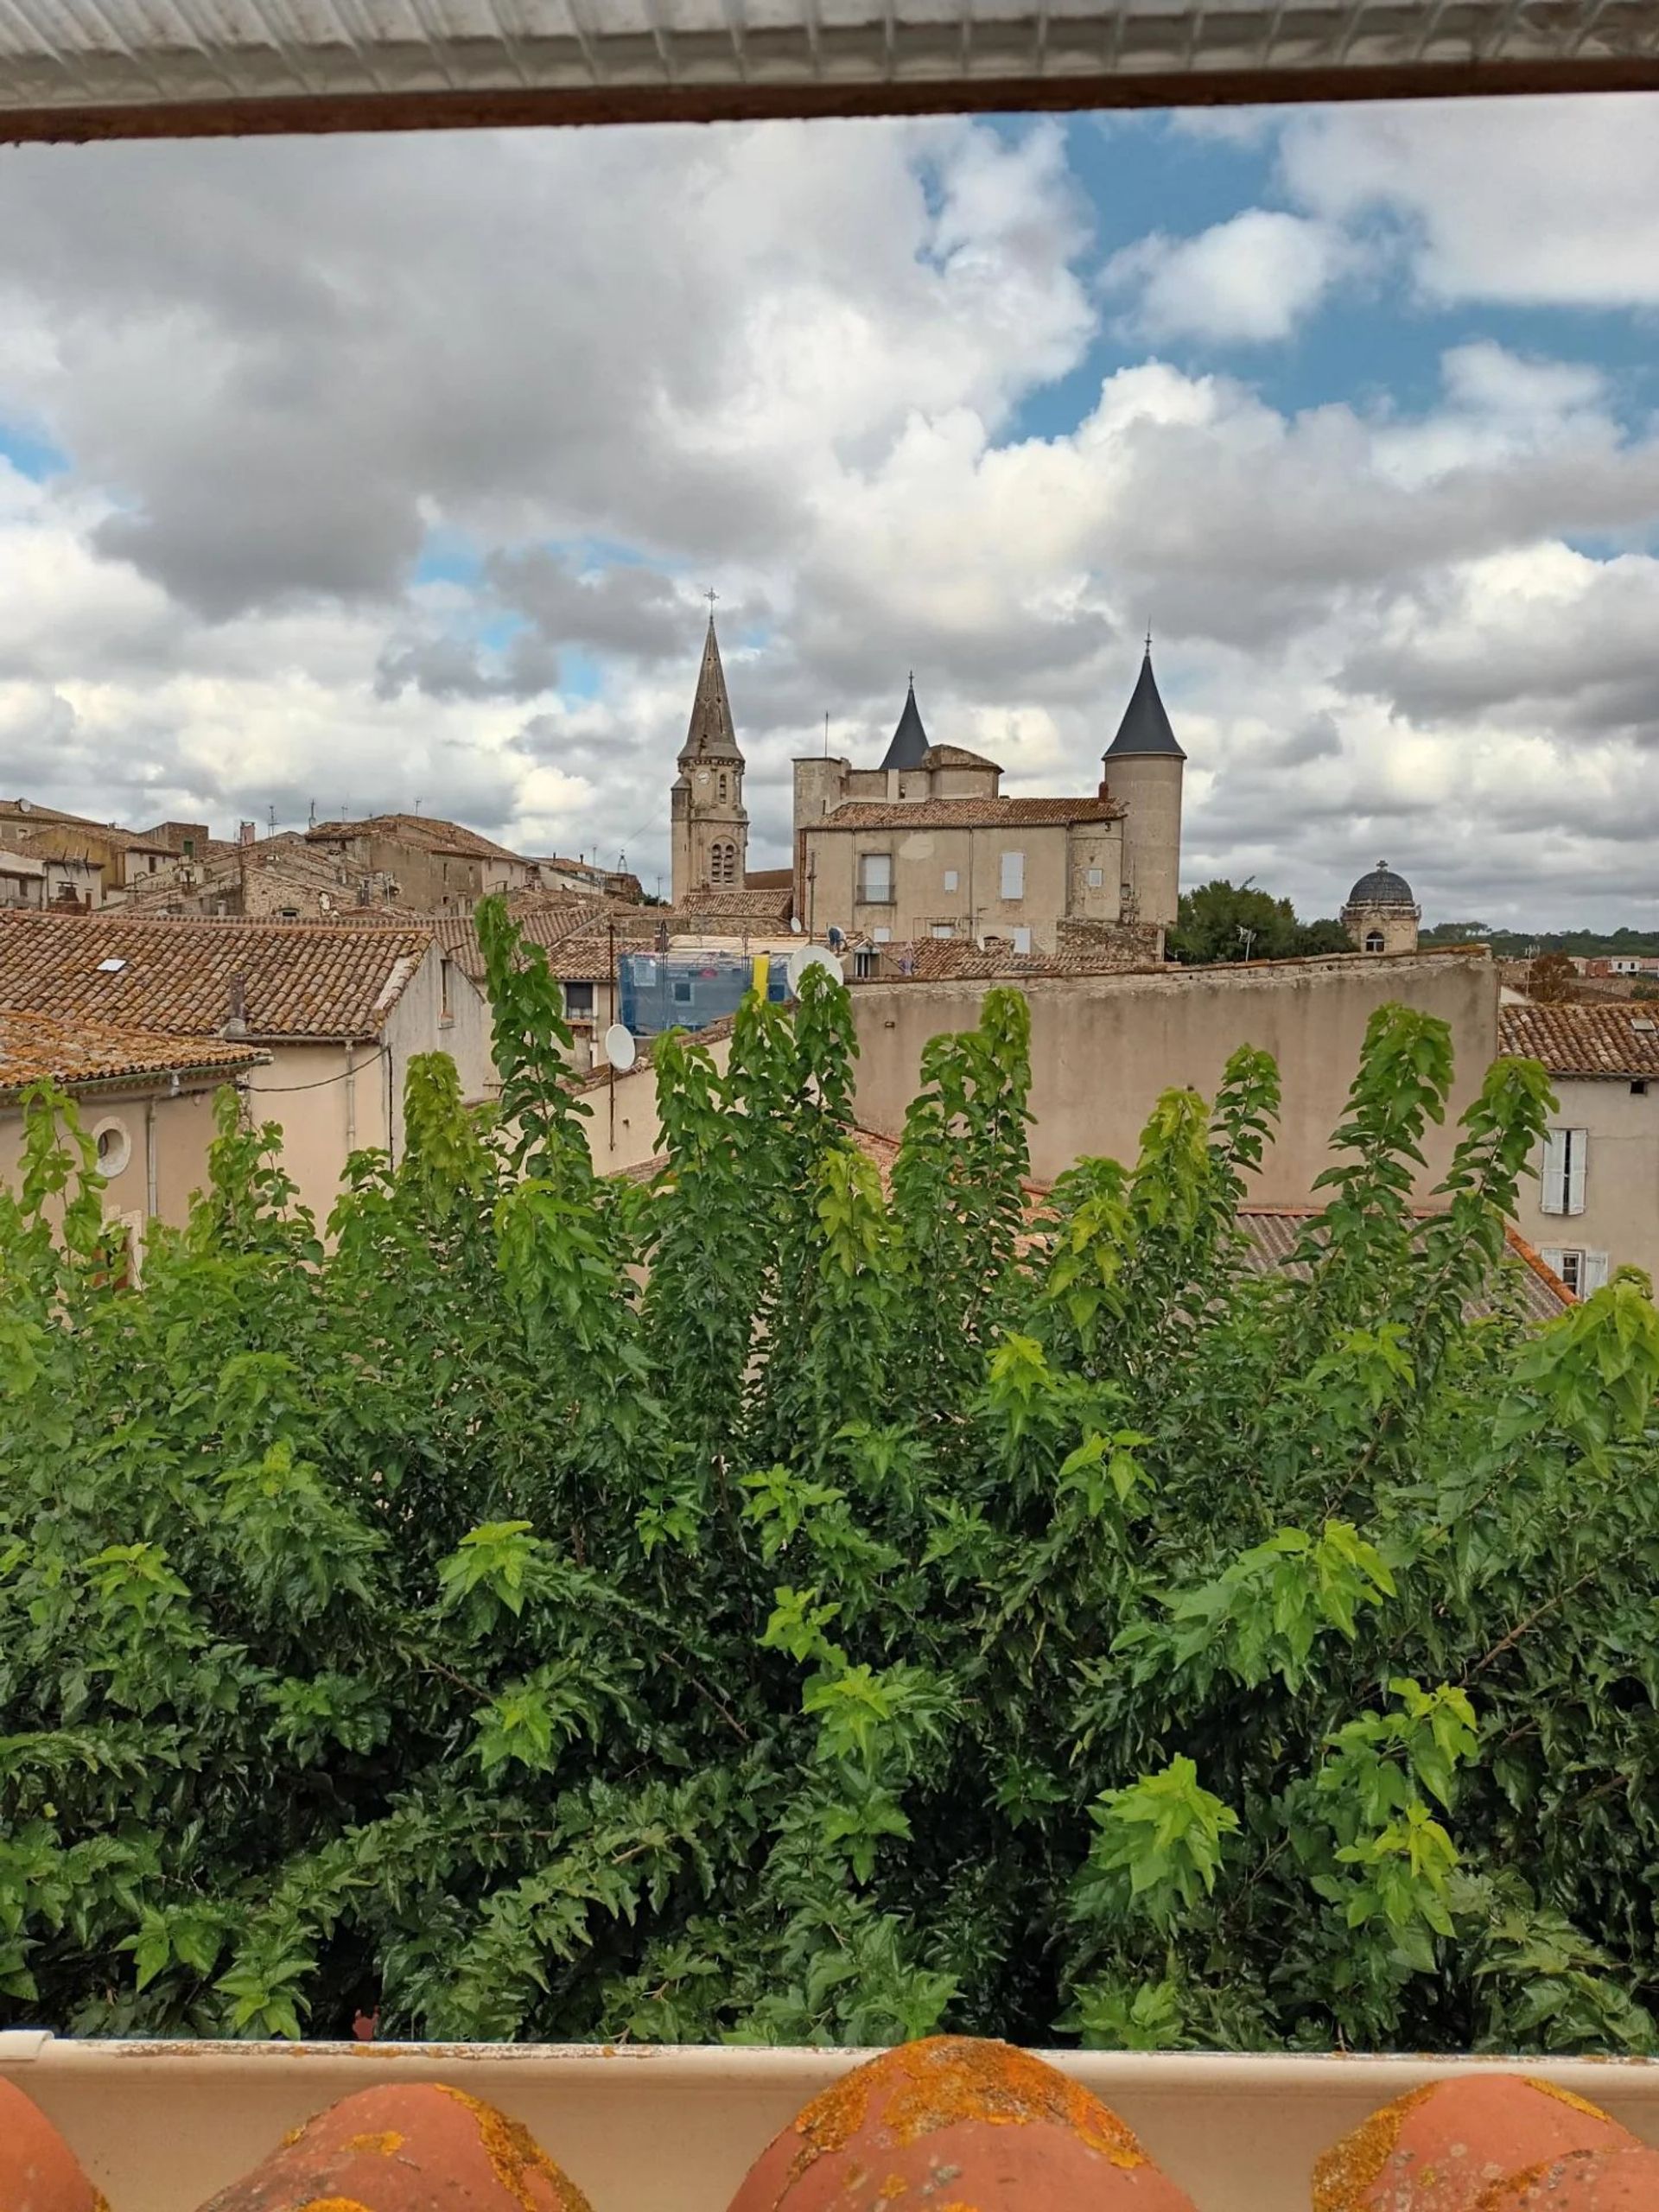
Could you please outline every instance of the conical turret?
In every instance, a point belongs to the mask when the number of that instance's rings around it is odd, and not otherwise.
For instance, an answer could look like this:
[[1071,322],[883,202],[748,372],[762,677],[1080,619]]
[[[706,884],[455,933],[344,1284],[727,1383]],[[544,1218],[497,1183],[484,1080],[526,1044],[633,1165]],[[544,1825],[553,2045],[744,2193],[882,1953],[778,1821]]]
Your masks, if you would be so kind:
[[912,675],[902,713],[880,766],[885,771],[913,769],[921,766],[930,744],[917,706]]
[[1139,676],[1116,734],[1103,757],[1105,776],[1101,790],[1126,806],[1122,846],[1127,915],[1135,919],[1170,929],[1178,918],[1183,777],[1185,756],[1174,734],[1154,675],[1149,634]]

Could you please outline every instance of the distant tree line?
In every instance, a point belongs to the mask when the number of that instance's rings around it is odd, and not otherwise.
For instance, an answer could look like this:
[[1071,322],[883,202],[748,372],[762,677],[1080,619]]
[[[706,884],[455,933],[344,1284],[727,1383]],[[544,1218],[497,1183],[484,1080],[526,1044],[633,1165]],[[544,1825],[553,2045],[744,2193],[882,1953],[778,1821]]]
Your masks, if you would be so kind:
[[1578,957],[1659,957],[1659,932],[1621,927],[1608,932],[1583,930],[1546,931],[1529,930],[1497,930],[1479,921],[1440,922],[1420,932],[1424,944],[1445,944],[1478,941],[1488,944],[1496,957],[1529,958],[1541,954],[1561,953]]

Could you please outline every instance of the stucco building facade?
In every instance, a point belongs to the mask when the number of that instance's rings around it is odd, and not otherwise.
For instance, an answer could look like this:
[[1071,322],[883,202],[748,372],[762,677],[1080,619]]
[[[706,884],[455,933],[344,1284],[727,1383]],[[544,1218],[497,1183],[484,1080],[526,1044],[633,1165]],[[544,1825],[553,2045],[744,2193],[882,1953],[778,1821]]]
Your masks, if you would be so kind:
[[1132,923],[1161,932],[1175,924],[1179,891],[1181,794],[1185,760],[1158,692],[1148,647],[1135,689],[1103,762],[1096,792],[1058,798],[1003,795],[1001,766],[965,748],[929,741],[912,684],[883,760],[873,769],[845,759],[803,757],[794,762],[795,911],[808,934],[822,936],[833,927],[875,945],[936,937],[1004,944],[1020,954],[1055,951],[1068,927],[1109,933]]

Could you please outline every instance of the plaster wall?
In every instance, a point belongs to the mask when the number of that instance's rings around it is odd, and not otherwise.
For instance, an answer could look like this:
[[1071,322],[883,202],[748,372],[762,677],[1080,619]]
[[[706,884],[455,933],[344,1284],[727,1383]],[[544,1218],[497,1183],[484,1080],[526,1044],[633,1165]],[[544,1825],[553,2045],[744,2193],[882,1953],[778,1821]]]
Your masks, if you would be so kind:
[[1559,1109],[1549,1117],[1552,1128],[1578,1128],[1587,1132],[1583,1213],[1576,1215],[1546,1213],[1541,1207],[1541,1151],[1522,1185],[1517,1224],[1523,1237],[1536,1248],[1567,1249],[1606,1255],[1609,1272],[1624,1263],[1643,1268],[1659,1283],[1659,1080],[1644,1093],[1633,1093],[1628,1077],[1586,1081],[1553,1079]]
[[[1096,921],[1116,921],[1120,911],[1120,823],[921,828],[836,829],[832,819],[803,832],[806,899],[800,910],[810,932],[820,937],[832,923],[857,932],[887,928],[894,942],[929,937],[937,925],[950,923],[963,937],[992,935],[1012,942],[1015,928],[1029,928],[1033,950],[1053,950],[1059,920],[1078,910]],[[889,904],[859,898],[862,855],[889,854],[894,896]],[[1001,896],[1003,855],[1023,855],[1023,893],[1017,899]],[[1101,885],[1088,887],[1089,868],[1100,868]]]
[[[1272,1052],[1279,1065],[1284,1100],[1279,1135],[1250,1191],[1257,1205],[1306,1205],[1329,1158],[1328,1137],[1339,1119],[1369,1018],[1376,1007],[1395,1000],[1438,1014],[1450,1023],[1458,1061],[1448,1125],[1472,1098],[1497,1047],[1497,969],[1483,953],[1362,957],[1352,957],[1149,974],[1030,979],[1020,985],[1032,1012],[1033,1173],[1051,1180],[1083,1154],[1135,1160],[1140,1133],[1161,1090],[1187,1085],[1212,1096],[1231,1051],[1248,1043]],[[899,981],[863,984],[852,996],[859,1040],[857,1113],[865,1125],[896,1137],[916,1081],[921,1050],[931,1036],[975,1024],[985,984]],[[1423,1198],[1444,1173],[1456,1136],[1450,1126],[1429,1132],[1417,1193]]]
[[[207,1153],[213,1136],[213,1103],[215,1088],[185,1090],[175,1096],[163,1085],[78,1095],[76,1103],[83,1127],[92,1135],[111,1127],[125,1141],[127,1158],[119,1173],[108,1177],[103,1201],[105,1220],[124,1217],[138,1230],[149,1217],[148,1157],[154,1150],[156,1218],[177,1227],[186,1221],[191,1194],[207,1181]],[[0,1106],[0,1185],[15,1191],[20,1183],[24,1117],[16,1106]]]
[[[613,1076],[602,1068],[582,1090],[582,1101],[590,1109],[582,1124],[596,1173],[603,1177],[638,1167],[652,1159],[660,1148],[655,1072],[648,1051],[643,1051],[632,1071]],[[717,1069],[723,1074],[729,1062],[732,1039],[728,1032],[706,1045]]]
[[1128,807],[1123,844],[1123,874],[1137,919],[1172,929],[1178,918],[1184,762],[1173,757],[1151,755],[1106,760],[1109,794]]

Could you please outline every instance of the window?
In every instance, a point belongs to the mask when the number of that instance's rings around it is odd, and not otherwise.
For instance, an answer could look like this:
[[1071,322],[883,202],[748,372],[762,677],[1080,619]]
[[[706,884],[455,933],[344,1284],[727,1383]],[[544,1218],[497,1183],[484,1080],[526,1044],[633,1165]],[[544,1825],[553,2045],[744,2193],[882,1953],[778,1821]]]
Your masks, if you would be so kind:
[[194,855],[194,840],[193,836],[186,836],[181,840],[183,858],[193,859]]
[[726,802],[728,798],[728,775],[726,772],[720,772],[717,780],[718,800],[722,803]]
[[891,942],[892,933],[890,927],[884,925],[874,928],[872,933],[874,942],[878,944],[883,944]]
[[880,955],[875,949],[858,949],[855,954],[855,979],[868,979],[879,974]]
[[111,1179],[120,1175],[130,1162],[131,1149],[130,1137],[124,1125],[118,1120],[111,1119],[98,1122],[93,1132],[99,1173]]
[[440,957],[440,986],[441,991],[440,1021],[443,1024],[452,1023],[454,1019],[452,995],[452,963],[448,957]]
[[955,924],[946,921],[944,922],[934,922],[931,926],[931,936],[935,939],[949,939],[956,935]]
[[592,980],[563,982],[563,987],[566,1015],[569,1019],[592,1021],[594,1013],[595,985]]
[[1543,1247],[1540,1255],[1575,1298],[1585,1298],[1605,1284],[1609,1274],[1610,1255],[1605,1253]]
[[1648,1090],[1648,1083],[1646,1079],[1636,1079],[1630,1082],[1630,1094],[1635,1096],[1646,1096]]
[[1017,925],[1012,930],[1013,949],[1016,954],[1029,954],[1033,950],[1032,931],[1029,926]]
[[1006,901],[1020,900],[1024,894],[1024,854],[1019,851],[1004,851],[1001,856],[1000,880],[1000,897]]
[[285,920],[296,920],[300,918],[299,908],[286,906],[280,910],[280,918]]
[[711,848],[710,868],[710,880],[715,884],[734,883],[736,874],[736,847],[731,840],[719,840]]
[[693,997],[693,988],[690,979],[673,981],[671,987],[672,1000],[677,1004],[690,1004]]
[[1382,953],[1385,949],[1385,940],[1382,933],[1375,928],[1366,933],[1363,942],[1363,949],[1368,953]]
[[892,904],[893,898],[893,861],[890,853],[866,853],[859,856],[859,899],[863,904]]
[[1577,1215],[1584,1212],[1587,1161],[1587,1132],[1582,1129],[1550,1129],[1545,1136],[1540,1203],[1542,1212],[1553,1215]]
[[943,880],[943,887],[945,893],[955,893],[958,890],[959,881],[958,871],[953,868],[944,870]]
[[1087,870],[1086,879],[1088,888],[1097,889],[1103,886],[1103,870],[1099,868],[1091,868]]

